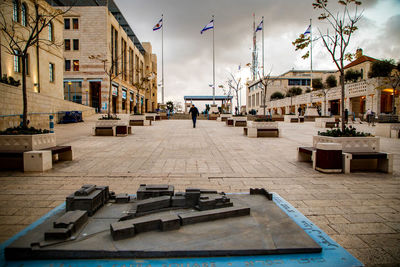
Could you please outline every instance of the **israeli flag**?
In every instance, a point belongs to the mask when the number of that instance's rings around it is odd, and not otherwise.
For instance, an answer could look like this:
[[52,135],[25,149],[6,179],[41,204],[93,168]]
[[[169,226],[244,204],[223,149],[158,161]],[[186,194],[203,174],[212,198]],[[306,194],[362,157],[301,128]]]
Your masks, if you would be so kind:
[[201,34],[205,31],[211,29],[215,28],[214,27],[214,20],[212,20],[201,30]]
[[263,19],[258,26],[257,25],[256,32],[257,32],[263,29]]
[[160,29],[161,27],[162,29],[163,24],[162,17],[157,24],[153,27],[153,31],[156,31]]
[[311,25],[309,25],[307,29],[304,33],[304,35],[311,34]]

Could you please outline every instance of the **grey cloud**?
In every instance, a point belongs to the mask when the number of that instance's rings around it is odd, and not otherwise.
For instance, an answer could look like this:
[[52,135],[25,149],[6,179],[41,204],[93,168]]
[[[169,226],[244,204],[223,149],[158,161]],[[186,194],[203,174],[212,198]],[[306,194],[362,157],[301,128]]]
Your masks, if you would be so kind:
[[[157,54],[159,62],[159,80],[161,80],[161,32],[152,32],[152,28],[163,12],[165,18],[164,39],[164,55],[166,99],[183,101],[183,96],[192,94],[201,95],[211,94],[211,90],[207,85],[212,82],[212,30],[200,35],[200,30],[211,20],[211,15],[215,14],[216,83],[221,84],[226,81],[230,70],[236,70],[240,63],[245,70],[244,64],[251,62],[252,32],[253,20],[252,13],[256,12],[256,25],[260,22],[262,14],[264,15],[265,35],[266,70],[272,69],[273,74],[279,74],[292,68],[309,68],[309,61],[301,59],[302,52],[296,52],[291,43],[299,34],[304,32],[308,25],[311,17],[315,26],[322,25],[317,19],[319,12],[311,7],[312,0],[192,0],[116,0],[122,12],[141,41],[151,41],[153,46],[153,52]],[[393,49],[388,49],[388,53],[398,53],[399,33],[399,18],[392,18],[385,29],[385,40],[390,40]],[[322,46],[316,44],[314,55],[314,68],[331,69],[336,69]],[[353,40],[354,45],[351,49],[357,48],[357,43],[361,40],[364,47],[374,38],[368,35],[368,30],[360,30],[360,37]],[[362,8],[374,8],[381,2],[398,0],[369,0],[363,2]],[[378,23],[366,18],[359,24],[360,28],[376,28]],[[367,46],[368,54],[373,57],[378,49]],[[257,32],[258,45],[261,46],[261,32]],[[333,7],[336,1],[330,1]],[[261,50],[259,58],[261,62]]]

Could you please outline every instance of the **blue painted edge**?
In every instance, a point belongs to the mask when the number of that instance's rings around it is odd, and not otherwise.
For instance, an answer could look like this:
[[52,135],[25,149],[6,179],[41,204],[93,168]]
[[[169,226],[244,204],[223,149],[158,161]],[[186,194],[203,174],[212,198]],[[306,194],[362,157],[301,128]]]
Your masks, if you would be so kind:
[[126,259],[122,260],[116,259],[76,260],[53,260],[21,261],[5,262],[4,257],[4,248],[29,231],[33,229],[58,212],[65,208],[65,203],[60,205],[20,232],[2,244],[0,246],[1,253],[0,260],[0,265],[14,267],[20,266],[45,267],[63,266],[80,267],[96,266],[97,267],[117,267],[121,266],[142,267],[212,267],[267,266],[273,266],[277,265],[282,266],[296,267],[300,266],[321,267],[340,266],[344,267],[349,266],[353,267],[364,266],[364,265],[338,244],[290,204],[276,193],[273,193],[273,201],[297,224],[312,238],[322,247],[322,253],[275,255],[251,256],[225,257],[197,258],[177,258],[155,259]]

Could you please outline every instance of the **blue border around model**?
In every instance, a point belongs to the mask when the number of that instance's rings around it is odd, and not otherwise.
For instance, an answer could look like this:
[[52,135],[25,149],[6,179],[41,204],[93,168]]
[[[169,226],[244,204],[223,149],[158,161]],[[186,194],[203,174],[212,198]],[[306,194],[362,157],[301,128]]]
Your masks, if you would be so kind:
[[262,266],[313,266],[318,267],[345,266],[356,267],[364,265],[333,240],[326,234],[285,200],[277,194],[273,192],[273,201],[297,224],[312,238],[323,248],[321,253],[275,255],[249,256],[227,257],[195,258],[176,258],[154,259],[107,259],[85,260],[44,260],[22,261],[10,261],[6,262],[4,258],[4,249],[17,239],[36,227],[55,214],[65,208],[65,203],[60,205],[20,232],[2,244],[0,246],[0,260],[1,266],[19,267],[23,266],[42,267],[56,267],[60,266],[77,267],[87,267],[91,266],[102,267],[201,267],[230,267],[249,266],[253,267]]

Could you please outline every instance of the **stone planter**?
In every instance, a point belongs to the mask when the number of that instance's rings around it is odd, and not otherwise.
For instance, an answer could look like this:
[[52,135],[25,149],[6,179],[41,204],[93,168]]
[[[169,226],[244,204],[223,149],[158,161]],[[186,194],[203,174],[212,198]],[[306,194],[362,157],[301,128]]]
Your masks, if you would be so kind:
[[315,127],[320,128],[325,128],[326,122],[335,122],[335,118],[334,117],[330,117],[328,118],[315,118]]
[[156,119],[156,115],[158,114],[154,113],[145,113],[145,116],[146,120],[155,121]]
[[217,120],[217,119],[219,116],[219,114],[209,114],[208,119],[211,120]]
[[298,122],[304,122],[304,117],[300,117],[297,115],[284,115],[284,121],[285,123]]
[[228,118],[232,118],[232,114],[222,114],[220,115],[221,121],[226,121]]
[[318,136],[313,136],[313,147],[316,147],[317,143],[337,143],[342,145],[343,152],[380,152],[380,137],[336,137],[322,136],[316,135]]
[[248,136],[249,138],[266,137],[279,137],[279,135],[278,122],[262,122],[250,121],[252,122],[248,122],[248,127],[244,129],[244,134]]
[[0,151],[26,151],[39,150],[47,148],[56,146],[56,137],[55,133],[49,133],[45,134],[23,135],[0,135]]
[[145,125],[146,117],[145,115],[130,115],[129,121],[129,125],[132,126],[143,126]]
[[389,138],[399,138],[400,124],[400,123],[377,123],[375,129],[375,135]]
[[247,117],[243,116],[234,116],[232,117],[233,121],[233,126],[236,127],[246,127],[247,125]]

